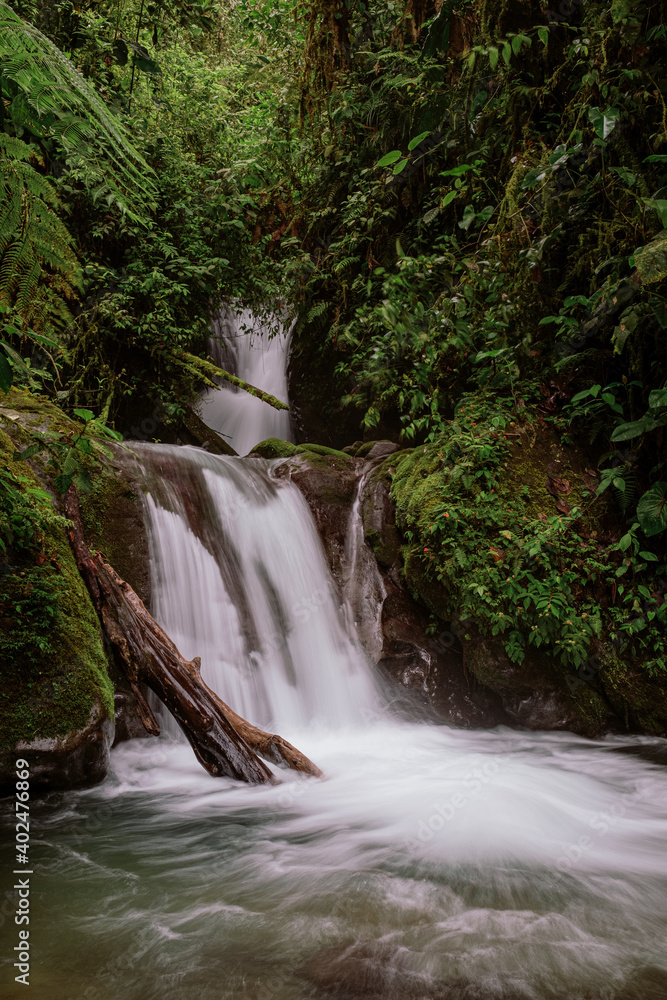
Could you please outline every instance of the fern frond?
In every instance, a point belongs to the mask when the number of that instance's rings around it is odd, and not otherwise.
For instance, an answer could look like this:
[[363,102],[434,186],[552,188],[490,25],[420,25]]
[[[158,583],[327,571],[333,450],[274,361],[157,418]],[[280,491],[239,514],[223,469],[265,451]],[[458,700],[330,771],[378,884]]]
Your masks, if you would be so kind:
[[[28,144],[0,132],[0,192],[2,196],[0,214],[0,299],[14,304],[26,323],[44,322],[48,316],[53,326],[69,319],[63,300],[74,297],[80,278],[72,238],[57,213],[58,199],[48,179],[37,172],[28,162],[32,150]],[[39,294],[40,279],[43,274],[57,276],[59,283],[58,294]]]
[[94,172],[94,183],[103,182],[122,212],[138,221],[144,219],[155,198],[152,171],[130,140],[123,126],[59,49],[37,29],[14,12],[4,1],[0,0],[0,76],[8,78],[18,87],[24,111],[17,104],[16,114],[30,113],[34,119],[24,119],[24,123],[39,136],[50,132],[66,154],[82,156]]

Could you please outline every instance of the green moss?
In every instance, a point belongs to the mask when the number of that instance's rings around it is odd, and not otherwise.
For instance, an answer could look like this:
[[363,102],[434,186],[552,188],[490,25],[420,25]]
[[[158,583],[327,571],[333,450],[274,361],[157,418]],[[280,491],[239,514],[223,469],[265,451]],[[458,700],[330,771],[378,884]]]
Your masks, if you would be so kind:
[[[87,724],[93,706],[100,703],[113,718],[113,693],[97,617],[76,564],[63,528],[45,505],[43,514],[34,506],[35,535],[32,540],[9,548],[1,567],[0,586],[0,617],[3,627],[0,633],[0,750],[11,749],[17,741],[64,735]],[[13,443],[0,431],[3,464],[15,475],[23,477],[22,490],[37,483],[36,477],[26,465],[11,462]]]
[[296,445],[276,438],[271,438],[257,444],[249,454],[253,456],[271,459],[292,457],[296,455],[306,455],[312,463],[322,467],[330,463],[318,462],[318,458],[322,459],[337,458],[341,459],[347,466],[351,464],[350,456],[342,451],[322,445],[309,443],[300,445]]
[[254,446],[250,453],[250,456],[259,457],[269,459],[285,458],[290,457],[297,453],[297,446],[289,442],[276,438],[270,438]]
[[[494,688],[515,682],[507,677],[543,677],[559,696],[570,700],[585,732],[602,731],[614,712],[625,728],[654,733],[667,733],[667,679],[653,678],[644,662],[666,646],[658,619],[633,642],[621,629],[631,618],[615,597],[619,557],[605,500],[589,504],[598,484],[584,453],[562,445],[554,431],[524,417],[510,422],[479,400],[462,408],[437,442],[396,456],[392,490],[403,540],[403,575],[408,588],[442,621],[463,621],[473,637],[482,636],[499,650],[498,656],[471,668],[480,682]],[[606,656],[609,665],[582,681],[594,653],[598,653],[610,634],[618,634],[626,644],[622,659]],[[581,515],[568,516],[567,511],[586,507]],[[630,598],[637,595],[624,580]],[[612,539],[603,546],[598,539]]]

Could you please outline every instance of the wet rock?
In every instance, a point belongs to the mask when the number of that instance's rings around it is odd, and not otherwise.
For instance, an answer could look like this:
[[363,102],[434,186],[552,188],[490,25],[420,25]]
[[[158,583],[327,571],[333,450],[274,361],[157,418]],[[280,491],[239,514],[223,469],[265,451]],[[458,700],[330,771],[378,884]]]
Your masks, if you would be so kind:
[[484,686],[494,692],[501,699],[503,707],[513,724],[536,730],[567,730],[591,737],[598,736],[614,727],[614,714],[607,702],[592,688],[587,690],[588,710],[584,716],[581,709],[581,696],[576,703],[568,690],[566,675],[556,676],[552,670],[547,674],[537,654],[527,655],[522,664],[512,663],[499,642],[472,633],[465,643],[466,661],[470,671]]
[[150,734],[146,730],[137,713],[137,707],[136,698],[127,684],[116,682],[114,696],[115,730],[114,746],[119,743],[138,738],[149,738]]
[[351,509],[357,492],[359,476],[363,463],[339,452],[331,454],[305,451],[288,459],[277,471],[278,477],[289,477],[301,491],[313,514],[333,576],[339,587],[343,586],[346,578],[345,559],[345,548]]
[[[465,670],[461,649],[452,633],[443,630],[439,636],[427,636],[428,614],[403,587],[400,579],[401,541],[395,522],[394,506],[389,494],[389,480],[382,456],[368,460],[353,458],[323,449],[309,452],[304,445],[276,471],[279,476],[288,476],[298,486],[312,511],[341,600],[351,610],[359,639],[368,656],[403,687],[418,695],[424,703],[433,707],[444,721],[460,727],[482,727],[510,723],[498,695],[487,689]],[[355,564],[350,566],[349,534],[355,529],[350,517],[358,497],[363,537],[358,541],[367,551],[357,554]]]
[[112,446],[114,458],[109,471],[95,478],[90,492],[80,497],[81,516],[87,544],[101,552],[104,557],[138,594],[146,606],[150,609],[150,558],[141,490],[131,472],[136,461],[130,446]]
[[40,789],[56,790],[90,786],[98,783],[106,777],[109,765],[110,750],[114,741],[114,723],[100,702],[93,706],[87,725],[82,729],[72,731],[62,736],[52,737],[37,737],[30,741],[19,741],[11,753],[4,753],[0,765],[0,788],[5,795],[11,792],[15,783],[15,760],[21,758],[26,759],[30,766],[30,782],[31,792]]

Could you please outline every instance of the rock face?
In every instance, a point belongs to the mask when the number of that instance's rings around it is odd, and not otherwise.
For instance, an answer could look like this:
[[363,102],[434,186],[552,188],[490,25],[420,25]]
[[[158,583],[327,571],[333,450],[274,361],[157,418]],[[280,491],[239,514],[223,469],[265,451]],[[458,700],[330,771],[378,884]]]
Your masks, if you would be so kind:
[[[314,516],[342,603],[354,623],[365,652],[384,672],[436,710],[440,717],[458,727],[487,727],[511,721],[498,696],[466,673],[462,650],[452,633],[440,628],[435,636],[428,636],[429,615],[404,588],[400,579],[401,541],[396,525],[385,463],[398,448],[389,442],[368,443],[362,447],[367,457],[354,457],[317,446],[301,445],[277,470],[277,476],[289,477],[302,492]],[[254,452],[277,458],[277,448],[274,442],[266,442]]]
[[[64,525],[51,516],[40,530],[40,544],[9,547],[0,560],[0,794],[13,791],[17,758],[29,760],[31,789],[63,789],[95,784],[106,776],[113,740],[137,734],[126,692],[119,689],[119,726],[114,727],[114,665],[107,659],[98,619],[72,554]],[[116,468],[115,474],[93,476],[93,488],[87,499],[90,541],[106,554],[146,597],[148,574],[147,548],[140,499]],[[30,445],[33,430],[78,433],[80,428],[49,401],[13,388],[0,405],[0,460],[28,490],[39,486],[52,493],[59,514],[62,498],[54,487],[44,454],[37,454],[29,462],[13,463],[13,453]],[[22,616],[15,613],[17,605],[24,609]]]
[[397,528],[394,504],[390,496],[391,474],[402,454],[392,442],[358,442],[341,453],[318,445],[296,446],[273,441],[259,446],[254,453],[286,458],[276,474],[289,477],[301,490],[313,513],[342,603],[368,657],[401,685],[436,710],[439,717],[457,727],[488,727],[502,724],[540,730],[569,730],[592,738],[608,732],[640,731],[661,736],[667,729],[667,708],[660,708],[665,700],[650,698],[651,684],[620,662],[587,682],[545,661],[538,651],[529,651],[521,665],[510,661],[501,643],[457,622],[444,623],[434,609],[442,599],[442,593],[431,593],[437,585],[418,575],[423,572],[418,561],[405,562],[405,544]]
[[28,742],[18,741],[12,754],[5,754],[2,761],[3,791],[10,793],[13,789],[15,760],[25,758],[30,766],[30,790],[54,790],[84,787],[98,783],[105,778],[108,770],[110,750],[114,742],[115,725],[102,704],[98,703],[93,706],[88,723],[83,729],[73,730],[61,736],[51,737],[37,737]]

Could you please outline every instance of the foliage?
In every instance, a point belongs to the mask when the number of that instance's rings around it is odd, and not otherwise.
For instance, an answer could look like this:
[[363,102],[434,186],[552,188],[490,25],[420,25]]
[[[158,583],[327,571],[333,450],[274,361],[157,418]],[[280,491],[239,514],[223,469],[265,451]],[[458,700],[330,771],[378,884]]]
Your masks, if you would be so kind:
[[570,508],[559,509],[542,485],[543,477],[530,472],[531,463],[540,463],[543,455],[529,456],[538,428],[527,421],[526,408],[516,409],[487,394],[462,397],[454,418],[436,442],[398,460],[392,486],[400,525],[410,546],[406,568],[407,579],[422,595],[430,593],[422,578],[439,583],[437,613],[470,629],[474,625],[483,635],[500,637],[511,660],[521,663],[531,647],[558,659],[564,668],[576,669],[588,660],[602,636],[617,638],[625,655],[663,662],[666,609],[655,573],[658,556],[643,548],[635,526],[617,542],[602,544],[591,522],[592,496],[582,489]]

